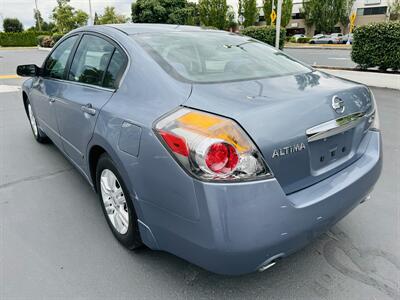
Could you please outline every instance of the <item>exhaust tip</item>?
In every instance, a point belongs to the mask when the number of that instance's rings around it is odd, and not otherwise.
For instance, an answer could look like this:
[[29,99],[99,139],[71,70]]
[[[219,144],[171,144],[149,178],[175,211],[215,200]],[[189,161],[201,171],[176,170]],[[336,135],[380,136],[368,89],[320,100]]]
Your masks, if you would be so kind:
[[360,201],[360,205],[361,204],[365,202],[370,200],[371,198],[371,194],[368,194],[367,196]]
[[258,269],[259,272],[263,272],[268,269],[274,266],[274,264],[275,266],[277,262],[278,261],[274,260],[273,261],[268,264],[267,264],[263,266]]
[[280,253],[280,254],[273,256],[268,259],[263,263],[261,265],[257,270],[260,272],[263,272],[268,269],[272,267],[277,264],[277,262],[283,258],[284,257],[284,253]]

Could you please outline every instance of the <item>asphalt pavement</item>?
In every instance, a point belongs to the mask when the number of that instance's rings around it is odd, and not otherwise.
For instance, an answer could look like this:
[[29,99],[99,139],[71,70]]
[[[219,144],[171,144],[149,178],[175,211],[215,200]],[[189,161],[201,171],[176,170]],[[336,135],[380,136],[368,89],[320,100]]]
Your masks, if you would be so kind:
[[39,63],[46,53],[37,54],[37,50],[10,52],[0,49],[0,107],[0,299],[45,299],[56,298],[127,299],[188,299],[197,298],[232,299],[400,299],[400,91],[384,89],[372,89],[378,101],[383,138],[384,165],[382,175],[369,201],[359,206],[329,231],[302,250],[281,261],[274,267],[264,272],[237,277],[220,276],[206,271],[170,254],[144,249],[134,252],[124,249],[114,238],[107,225],[97,197],[82,177],[52,144],[42,145],[34,141],[22,104],[19,86],[22,80],[13,78],[5,79],[10,70],[14,70],[17,63]]
[[311,65],[328,66],[336,67],[353,68],[357,66],[351,59],[351,50],[345,49],[314,49],[306,48],[308,49],[289,48],[285,48],[284,51],[285,52],[297,59]]

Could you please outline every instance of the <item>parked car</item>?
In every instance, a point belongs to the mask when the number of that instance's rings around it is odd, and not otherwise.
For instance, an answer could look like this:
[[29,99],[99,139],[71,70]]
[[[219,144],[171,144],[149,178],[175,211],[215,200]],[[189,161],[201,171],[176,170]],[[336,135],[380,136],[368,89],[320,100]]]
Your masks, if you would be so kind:
[[317,39],[324,36],[324,34],[317,34],[313,36],[313,39]]
[[311,39],[309,42],[311,44],[336,44],[341,43],[341,37],[340,37],[333,35],[320,35],[319,37]]
[[348,34],[344,35],[341,41],[344,45],[345,44],[349,41],[351,45],[353,41],[353,34],[351,33],[352,34]]
[[294,39],[295,42],[297,42],[299,38],[303,38],[307,37],[303,34],[296,34],[292,36],[291,39]]
[[106,219],[113,234],[128,249],[137,248],[144,244],[151,249],[169,252],[213,272],[224,274],[241,274],[269,268],[279,260],[300,249],[332,226],[368,197],[380,174],[382,165],[381,137],[374,96],[366,86],[325,74],[299,62],[280,51],[254,39],[225,32],[185,26],[130,24],[81,27],[69,33],[59,41],[41,66],[23,65],[17,68],[18,75],[31,77],[22,84],[22,98],[34,137],[40,143],[50,139],[79,171],[97,193]]

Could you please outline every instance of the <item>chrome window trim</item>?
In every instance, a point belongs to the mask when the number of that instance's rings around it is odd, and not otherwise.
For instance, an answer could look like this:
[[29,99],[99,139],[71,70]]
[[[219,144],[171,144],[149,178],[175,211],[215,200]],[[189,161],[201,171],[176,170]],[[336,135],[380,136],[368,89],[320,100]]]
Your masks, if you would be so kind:
[[[48,77],[40,76],[42,79],[51,80],[68,83],[76,84],[96,89],[114,92],[116,92],[121,86],[126,77],[131,65],[131,58],[126,49],[121,43],[117,41],[108,34],[102,33],[96,31],[84,30],[79,31],[75,31],[69,35],[67,35],[60,40],[51,51],[43,63],[42,68],[44,68],[46,62],[51,54],[58,46],[64,40],[77,34],[81,38],[85,34],[90,34],[103,36],[111,40],[120,47],[122,51],[123,51],[127,58],[127,63],[118,85],[116,88],[108,88],[100,86],[84,83],[73,81],[67,79],[63,79]],[[69,73],[69,68],[68,71]]]
[[358,112],[354,113],[335,119],[322,123],[306,130],[306,134],[307,136],[308,142],[312,142],[327,138],[346,131],[357,126],[359,124],[366,118],[370,117],[376,112],[374,111],[368,114],[365,112]]

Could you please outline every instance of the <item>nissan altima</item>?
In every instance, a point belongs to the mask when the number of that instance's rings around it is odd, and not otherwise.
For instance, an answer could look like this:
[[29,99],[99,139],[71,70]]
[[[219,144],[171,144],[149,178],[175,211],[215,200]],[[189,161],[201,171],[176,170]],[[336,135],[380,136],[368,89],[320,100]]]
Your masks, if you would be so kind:
[[30,77],[23,83],[22,98],[34,137],[40,143],[51,140],[97,192],[105,217],[112,232],[120,243],[131,250],[146,244],[149,249],[166,251],[213,272],[232,275],[264,270],[305,245],[327,230],[367,198],[378,179],[382,167],[381,139],[376,102],[370,90],[365,86],[320,72],[257,40],[226,32],[186,26],[164,25],[124,24],[80,28],[69,33],[57,43],[41,66],[23,65],[17,68],[18,75]]

